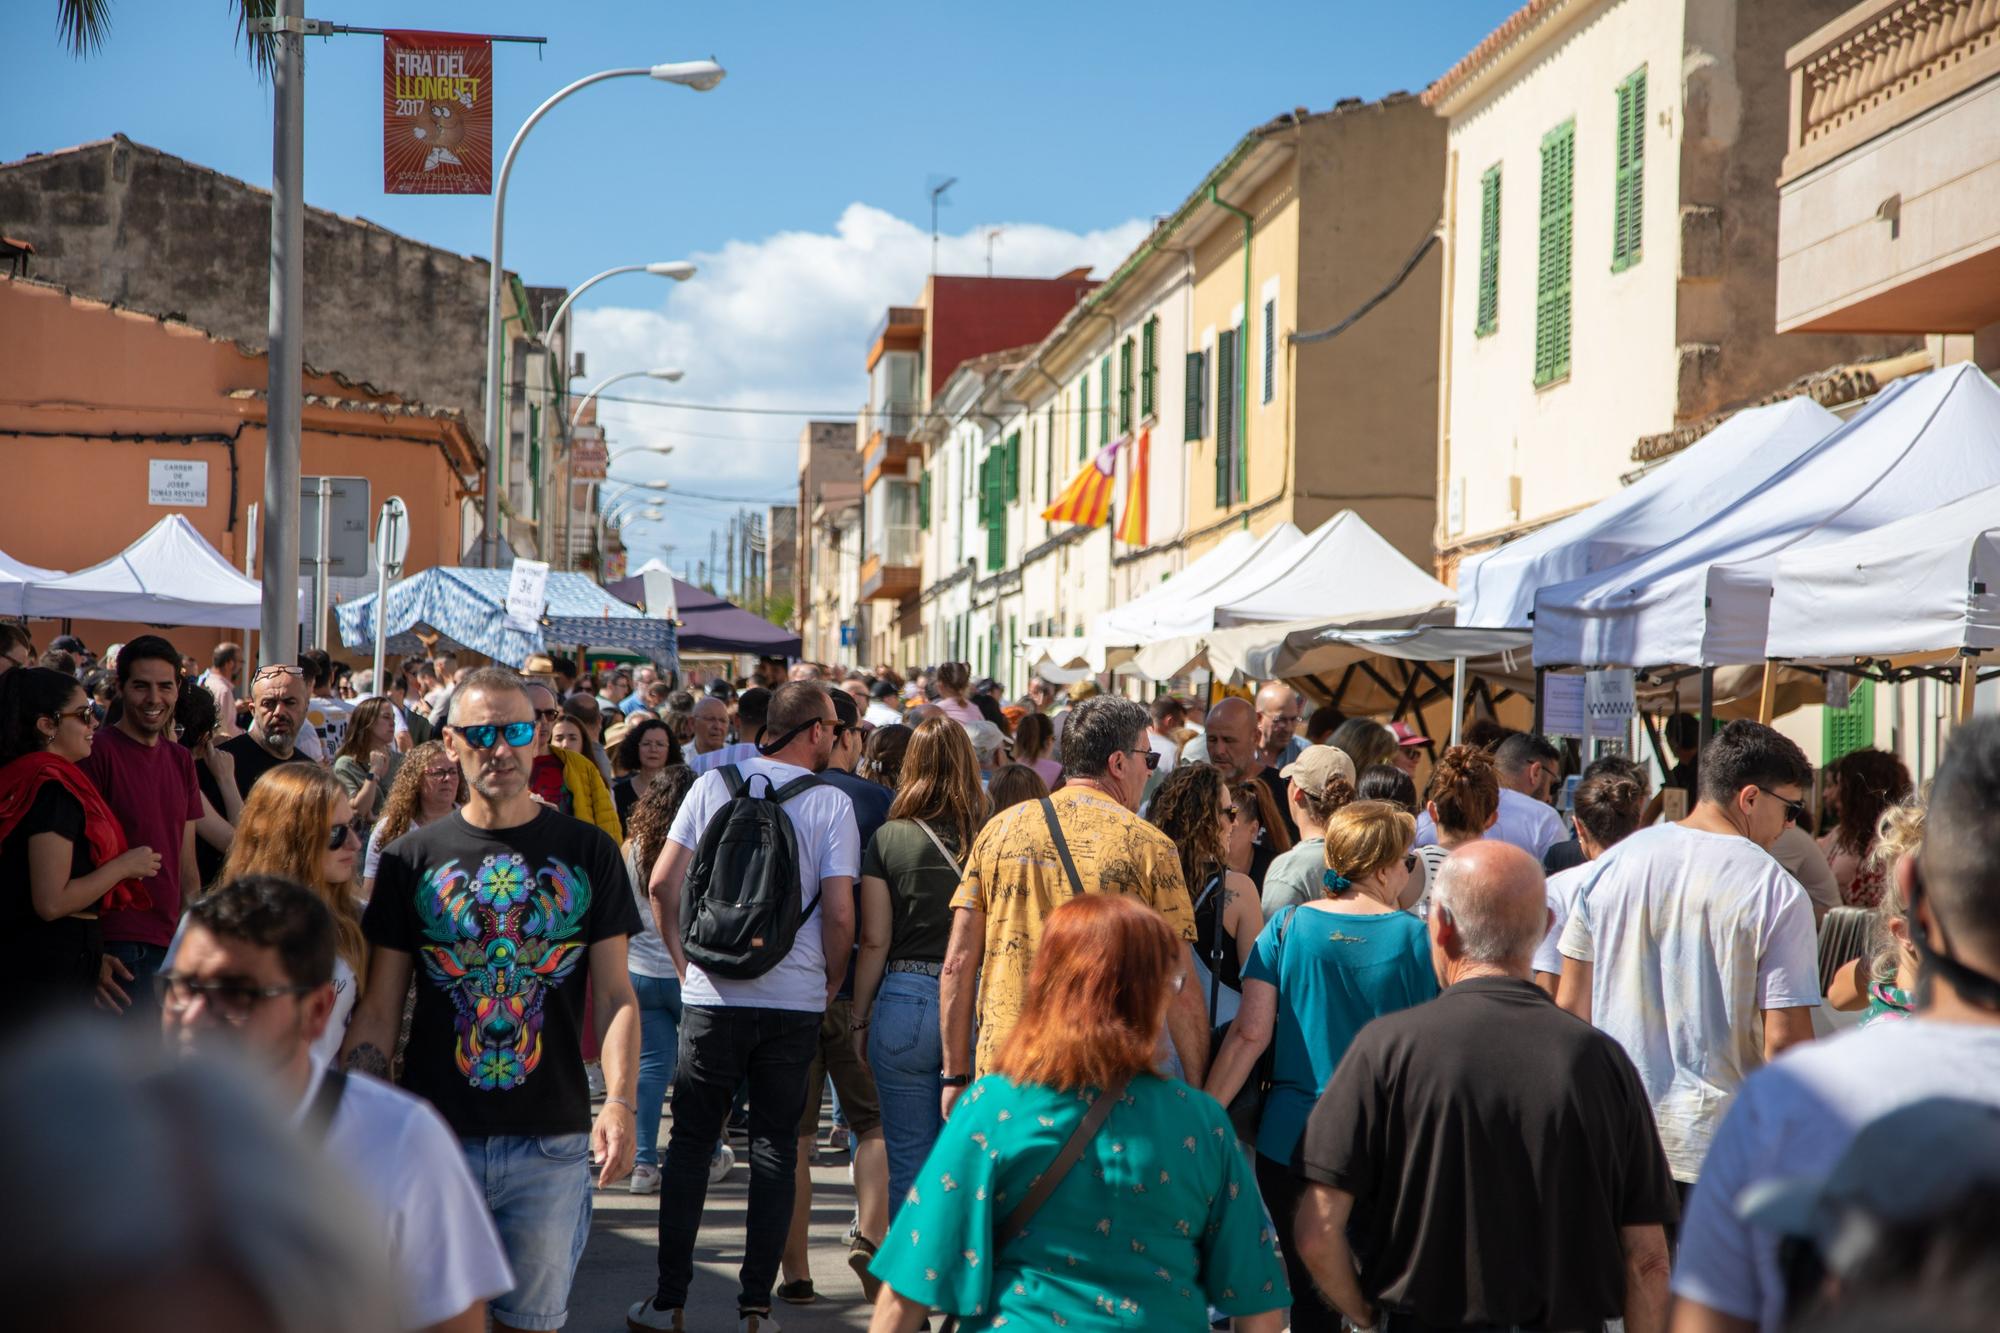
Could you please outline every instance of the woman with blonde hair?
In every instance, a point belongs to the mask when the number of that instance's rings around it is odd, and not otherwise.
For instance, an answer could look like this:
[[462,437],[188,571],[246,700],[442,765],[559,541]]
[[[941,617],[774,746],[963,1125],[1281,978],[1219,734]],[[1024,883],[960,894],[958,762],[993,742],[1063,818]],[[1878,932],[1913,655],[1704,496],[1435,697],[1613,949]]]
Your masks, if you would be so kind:
[[875,1306],[871,1333],[912,1333],[934,1308],[985,1325],[1063,1326],[1075,1333],[1129,1328],[1206,1333],[1212,1306],[1250,1333],[1276,1333],[1290,1295],[1261,1202],[1223,1109],[1198,1091],[1159,1074],[1154,1065],[1167,1008],[1186,979],[1187,947],[1157,912],[1125,894],[1073,896],[1049,915],[1034,961],[1020,1020],[1001,1047],[992,1072],[967,1089],[917,1177],[871,1271],[886,1284]]
[[1869,871],[1879,880],[1880,890],[1873,912],[1869,951],[1836,971],[1827,989],[1827,1002],[1833,1009],[1850,1012],[1866,1008],[1860,1027],[1908,1018],[1914,1005],[1920,962],[1911,940],[1908,918],[1895,875],[1896,864],[1921,852],[1925,821],[1925,807],[1916,801],[1902,801],[1881,811],[1871,843]]
[[451,813],[465,798],[465,784],[459,767],[447,754],[442,741],[428,741],[408,753],[391,787],[380,817],[372,829],[363,862],[359,896],[364,901],[370,898],[383,849],[407,832]]
[[311,763],[294,762],[277,766],[258,779],[245,801],[232,846],[215,888],[250,875],[273,875],[298,883],[313,893],[329,910],[335,923],[334,1008],[326,1029],[312,1047],[313,1060],[323,1065],[334,1062],[358,997],[368,980],[368,947],[362,932],[360,901],[353,891],[363,836],[355,823],[351,799],[331,774]]
[[1418,858],[1408,850],[1416,829],[1413,816],[1386,801],[1354,801],[1332,814],[1325,831],[1325,897],[1283,910],[1266,925],[1245,968],[1242,1005],[1208,1075],[1207,1093],[1225,1104],[1235,1097],[1267,1046],[1276,1041],[1271,1080],[1256,1138],[1256,1175],[1280,1237],[1296,1298],[1290,1324],[1297,1333],[1338,1330],[1341,1316],[1320,1298],[1293,1244],[1292,1221],[1301,1189],[1289,1166],[1313,1106],[1359,1029],[1376,1017],[1422,1003],[1439,993],[1424,923],[1404,908]]
[[859,901],[859,946],[852,1007],[855,1047],[872,1068],[882,1108],[892,1201],[902,1199],[940,1129],[942,1054],[939,1024],[939,980],[952,924],[951,898],[960,880],[964,858],[989,814],[976,759],[966,728],[944,717],[932,717],[915,728],[902,761],[901,784],[886,821],[870,840],[862,858]]

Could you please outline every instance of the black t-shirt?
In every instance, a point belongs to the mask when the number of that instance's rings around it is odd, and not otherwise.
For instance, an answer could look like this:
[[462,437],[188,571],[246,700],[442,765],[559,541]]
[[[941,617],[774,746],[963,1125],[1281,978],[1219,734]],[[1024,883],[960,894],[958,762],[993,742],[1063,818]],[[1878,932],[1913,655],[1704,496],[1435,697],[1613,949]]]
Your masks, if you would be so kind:
[[849,796],[854,808],[859,834],[859,845],[864,848],[887,820],[894,794],[886,787],[842,770],[827,768],[817,775],[822,783],[836,787]]
[[1494,1325],[1573,1330],[1622,1316],[1624,1292],[1623,1226],[1672,1223],[1678,1217],[1677,1198],[1646,1094],[1628,1057],[1613,1039],[1559,1009],[1530,981],[1480,977],[1456,984],[1428,1003],[1377,1019],[1360,1032],[1315,1106],[1293,1164],[1301,1178],[1345,1190],[1356,1198],[1348,1231],[1369,1300],[1434,1326]]
[[1585,863],[1587,858],[1584,854],[1579,840],[1573,837],[1551,845],[1543,855],[1543,867],[1545,874],[1552,875]]
[[476,829],[458,811],[404,835],[384,849],[362,929],[371,944],[413,955],[418,978],[417,999],[405,1061],[404,1085],[433,1103],[460,1136],[567,1134],[589,1130],[590,1112],[582,1049],[588,947],[600,939],[636,934],[642,928],[617,845],[596,826],[542,808],[530,822],[507,829]]
[[[290,758],[281,758],[271,753],[248,732],[243,732],[220,743],[219,747],[232,755],[235,762],[235,778],[241,798],[247,799],[255,782],[271,769],[290,762],[312,762],[306,757],[295,752]],[[205,766],[197,765],[198,776]],[[219,814],[223,808],[218,802],[217,807]]]
[[[201,888],[213,884],[226,860],[227,852],[213,847],[198,833],[195,840],[195,850]],[[207,764],[198,761],[193,765],[197,783],[203,795],[218,815],[226,815],[227,808],[220,786]]]
[[70,878],[88,875],[98,867],[85,836],[85,817],[82,802],[58,781],[44,781],[29,808],[0,845],[0,886],[5,906],[0,912],[0,932],[9,942],[9,965],[0,971],[0,1027],[8,1027],[42,1011],[49,1002],[66,998],[79,1008],[94,985],[101,938],[96,920],[70,916],[47,922],[33,909],[29,851],[30,838],[43,833],[55,833],[72,843]]

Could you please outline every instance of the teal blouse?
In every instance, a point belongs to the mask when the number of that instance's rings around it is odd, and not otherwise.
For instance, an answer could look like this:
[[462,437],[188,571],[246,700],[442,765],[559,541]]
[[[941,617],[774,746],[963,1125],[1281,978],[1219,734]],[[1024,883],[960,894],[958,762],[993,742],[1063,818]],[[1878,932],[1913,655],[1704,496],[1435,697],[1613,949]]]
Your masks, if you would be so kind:
[[1226,1114],[1214,1100],[1180,1082],[1145,1074],[1135,1079],[1083,1155],[1013,1243],[995,1254],[994,1232],[1057,1154],[1083,1116],[1096,1090],[1066,1092],[989,1075],[973,1084],[957,1104],[871,1265],[873,1273],[903,1297],[959,1316],[975,1328],[1178,1329],[1206,1333],[1210,1305],[1233,1315],[1285,1308],[1291,1299],[1270,1221]]

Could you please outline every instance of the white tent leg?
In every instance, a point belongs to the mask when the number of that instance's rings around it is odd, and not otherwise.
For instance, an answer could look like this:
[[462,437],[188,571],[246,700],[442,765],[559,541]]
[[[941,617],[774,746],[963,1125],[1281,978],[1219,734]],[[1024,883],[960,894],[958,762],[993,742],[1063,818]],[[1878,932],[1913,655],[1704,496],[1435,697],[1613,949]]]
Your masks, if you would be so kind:
[[1461,743],[1466,690],[1466,657],[1453,658],[1454,674],[1452,688],[1452,702],[1453,710],[1451,724],[1450,744],[1455,747]]

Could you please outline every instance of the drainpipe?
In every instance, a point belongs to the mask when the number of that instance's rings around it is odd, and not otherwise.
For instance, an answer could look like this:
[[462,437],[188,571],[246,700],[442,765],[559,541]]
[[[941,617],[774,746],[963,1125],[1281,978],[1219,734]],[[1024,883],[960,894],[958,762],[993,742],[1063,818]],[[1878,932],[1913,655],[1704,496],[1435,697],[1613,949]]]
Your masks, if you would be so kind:
[[1243,321],[1238,332],[1239,367],[1237,459],[1238,467],[1238,494],[1247,500],[1248,494],[1247,459],[1250,362],[1248,332],[1252,326],[1251,311],[1251,276],[1252,242],[1254,220],[1250,214],[1219,198],[1218,183],[1210,182],[1207,192],[1208,200],[1217,207],[1240,218],[1243,226]]

